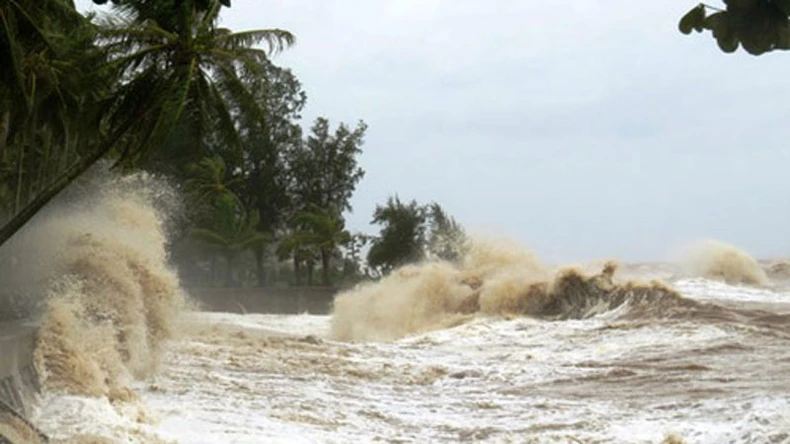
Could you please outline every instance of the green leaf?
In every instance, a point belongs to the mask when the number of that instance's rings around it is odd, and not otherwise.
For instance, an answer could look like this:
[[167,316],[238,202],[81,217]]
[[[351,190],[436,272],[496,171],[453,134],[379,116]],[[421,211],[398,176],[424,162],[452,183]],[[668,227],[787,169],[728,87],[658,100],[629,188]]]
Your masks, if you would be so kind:
[[694,30],[701,31],[705,17],[705,9],[704,5],[700,4],[684,15],[681,19],[678,26],[681,33],[686,34],[690,34]]
[[759,0],[724,0],[724,2],[727,6],[729,11],[730,10],[734,9],[739,10],[749,10],[757,6]]
[[739,43],[736,32],[731,23],[729,15],[724,12],[717,12],[705,18],[703,25],[706,29],[710,29],[721,50],[726,53],[731,53],[737,50]]
[[728,53],[732,53],[736,51],[740,43],[734,33],[729,33],[731,34],[723,35],[717,38],[717,43],[719,47],[723,52]]
[[785,50],[790,49],[790,27],[785,26],[781,27],[777,30],[777,38],[776,42],[775,49],[781,49]]
[[774,6],[787,16],[788,15],[790,15],[790,0],[774,0],[773,2]]
[[727,28],[731,27],[730,26],[727,13],[723,12],[716,12],[707,17],[703,20],[702,25],[705,29],[709,29],[713,31],[714,36],[718,33],[724,32],[724,33],[728,32]]
[[772,42],[771,37],[765,34],[758,29],[750,29],[746,32],[742,32],[741,39],[741,46],[749,53],[753,55],[760,55],[771,50]]

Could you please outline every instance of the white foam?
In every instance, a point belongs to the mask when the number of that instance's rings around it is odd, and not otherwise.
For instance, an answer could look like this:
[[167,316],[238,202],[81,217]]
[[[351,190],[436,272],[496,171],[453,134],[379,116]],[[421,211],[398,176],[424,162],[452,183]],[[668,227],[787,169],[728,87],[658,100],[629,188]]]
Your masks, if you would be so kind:
[[722,282],[701,278],[693,278],[676,281],[672,284],[681,294],[689,298],[705,300],[716,300],[773,303],[790,303],[790,293],[787,289],[781,288],[764,288],[742,285],[730,285]]
[[61,395],[48,395],[41,401],[41,407],[35,410],[32,416],[33,422],[53,440],[73,441],[80,437],[101,437],[115,442],[146,443],[154,441],[161,441],[161,436],[152,425],[139,422],[148,415],[141,405],[127,404],[114,407],[105,397],[94,398],[90,397]]
[[[547,322],[524,318],[512,319],[490,318],[389,343],[346,344],[324,340],[303,341],[306,334],[320,337],[327,332],[329,317],[214,314],[200,314],[195,317],[210,325],[229,325],[252,334],[233,341],[207,336],[184,338],[175,343],[157,377],[136,387],[148,409],[155,413],[160,422],[149,426],[133,422],[104,401],[60,400],[39,416],[46,431],[65,429],[133,440],[142,434],[189,443],[238,442],[364,442],[399,439],[418,442],[455,442],[461,440],[497,442],[535,438],[542,441],[658,442],[672,432],[691,442],[751,442],[768,440],[790,431],[788,390],[763,387],[760,376],[771,354],[750,354],[752,361],[698,352],[732,344],[750,344],[750,332],[727,326],[687,323],[623,324],[603,318],[580,321]],[[677,382],[644,388],[603,384],[599,390],[584,379],[624,367],[647,378],[659,371],[676,376]],[[721,395],[703,395],[697,401],[682,388],[694,383],[690,378],[698,378],[703,389],[717,388],[717,379],[733,381]],[[686,370],[671,367],[695,362],[706,368]],[[251,333],[277,332],[272,339],[260,339]],[[621,363],[635,362],[633,368]]]

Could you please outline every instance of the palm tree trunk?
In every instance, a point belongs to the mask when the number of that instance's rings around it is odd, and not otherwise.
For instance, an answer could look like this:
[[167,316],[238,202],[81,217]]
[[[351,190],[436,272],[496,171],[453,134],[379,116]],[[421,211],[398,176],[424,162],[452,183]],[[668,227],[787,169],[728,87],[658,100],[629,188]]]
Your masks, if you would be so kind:
[[51,155],[52,139],[52,135],[51,131],[45,131],[41,143],[44,149],[43,153],[38,160],[38,171],[35,178],[33,180],[31,188],[31,194],[35,193],[42,188],[48,179],[47,174],[47,169]]
[[322,284],[326,286],[330,285],[329,269],[331,256],[329,250],[323,247],[321,250],[322,274]]
[[233,276],[233,254],[226,254],[227,269],[226,267],[225,286],[227,287],[234,287]]
[[266,287],[265,264],[265,247],[266,246],[262,245],[255,248],[256,271],[258,286],[262,287]]
[[300,270],[301,261],[299,260],[297,251],[295,250],[293,254],[294,254],[293,258],[294,270],[294,276],[295,286],[300,286],[301,284],[301,272],[300,274],[301,268]]
[[210,276],[209,287],[215,287],[217,279],[217,254],[212,252],[211,254],[210,269]]
[[10,119],[11,113],[9,109],[5,109],[0,116],[0,159],[5,159],[5,152],[7,145],[7,141],[10,130]]
[[103,157],[123,136],[133,124],[134,119],[130,119],[121,127],[97,149],[82,158],[45,188],[31,201],[26,205],[10,220],[0,228],[0,247],[6,242],[20,229],[39,211],[64,189]]
[[26,148],[26,143],[21,143],[19,149],[19,156],[17,160],[18,164],[17,179],[16,186],[16,190],[13,209],[15,214],[18,212],[21,206],[21,200],[23,184],[23,178],[25,170],[24,167],[24,159]]
[[313,284],[314,261],[314,260],[310,259],[312,260],[308,260],[306,265],[307,269],[307,286],[312,286]]

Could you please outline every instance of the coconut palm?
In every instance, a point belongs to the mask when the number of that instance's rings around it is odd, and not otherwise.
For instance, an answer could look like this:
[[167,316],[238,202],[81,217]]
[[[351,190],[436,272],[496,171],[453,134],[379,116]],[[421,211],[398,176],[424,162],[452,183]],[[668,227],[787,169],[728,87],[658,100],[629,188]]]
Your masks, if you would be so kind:
[[300,227],[290,234],[284,241],[284,245],[295,245],[312,248],[320,255],[322,270],[322,283],[330,286],[330,279],[329,275],[331,258],[340,246],[346,244],[350,241],[351,235],[345,228],[345,222],[341,215],[331,210],[314,207],[310,210],[298,213],[294,219],[294,226]]
[[0,245],[8,239],[54,196],[104,156],[114,150],[118,156],[118,164],[129,166],[143,162],[153,150],[162,146],[177,124],[186,122],[197,143],[215,139],[230,147],[240,147],[232,113],[242,112],[264,116],[252,95],[244,88],[243,77],[262,72],[262,64],[267,58],[267,51],[256,46],[264,43],[270,52],[280,51],[294,42],[294,37],[287,31],[276,29],[234,33],[217,25],[222,4],[216,0],[165,2],[150,0],[122,0],[113,5],[112,14],[100,19],[101,46],[110,56],[103,72],[112,73],[122,80],[110,99],[104,102],[101,113],[104,117],[100,124],[101,136],[56,180],[40,191],[34,199],[0,230]]
[[[197,144],[204,144],[212,136],[233,147],[239,147],[238,136],[233,117],[234,111],[263,116],[263,112],[252,94],[245,86],[243,76],[264,74],[267,52],[255,45],[266,44],[270,51],[276,52],[293,43],[294,39],[290,33],[278,29],[249,31],[236,33],[217,26],[221,4],[214,0],[206,10],[200,10],[187,0],[176,5],[148,0],[126,0],[115,7],[116,15],[106,17],[100,22],[105,46],[113,58],[112,65],[130,79],[119,90],[117,104],[117,125],[131,117],[135,119],[138,137],[131,137],[119,146],[121,161],[133,163],[145,159],[152,149],[161,145],[176,125],[184,119]],[[140,115],[129,116],[128,109],[137,109]]]
[[269,236],[256,230],[260,218],[256,211],[247,212],[239,205],[238,201],[227,194],[214,200],[213,220],[210,227],[193,229],[192,236],[213,252],[220,254],[225,258],[227,266],[226,271],[226,285],[233,285],[233,264],[239,254],[265,243],[269,241]]
[[96,87],[107,83],[99,64],[104,60],[101,52],[94,43],[96,31],[89,21],[75,10],[72,2],[64,0],[6,0],[0,4],[0,79],[0,198],[3,212],[7,215],[17,210],[76,158],[84,137],[88,133],[95,137],[99,128],[87,128],[86,123],[95,121],[95,105],[107,88]]
[[199,162],[188,165],[187,170],[191,175],[185,182],[186,189],[192,196],[196,204],[199,206],[209,203],[220,197],[227,196],[239,202],[238,196],[229,188],[240,181],[240,178],[227,178],[227,168],[224,159],[218,155],[202,158]]

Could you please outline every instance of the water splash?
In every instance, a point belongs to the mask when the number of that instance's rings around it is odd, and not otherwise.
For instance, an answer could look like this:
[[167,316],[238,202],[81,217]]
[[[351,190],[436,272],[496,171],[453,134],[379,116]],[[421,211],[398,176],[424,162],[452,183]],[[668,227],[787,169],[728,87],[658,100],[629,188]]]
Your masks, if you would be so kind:
[[119,397],[130,379],[148,376],[155,371],[163,342],[173,334],[173,319],[185,303],[177,275],[168,264],[167,216],[177,212],[176,195],[165,182],[145,173],[139,173],[121,177],[95,176],[47,209],[4,251],[6,260],[0,268],[0,274],[20,284],[17,291],[25,301],[25,312],[40,317],[37,348],[34,355],[36,367],[46,389],[77,395]]
[[705,240],[694,244],[687,249],[682,262],[687,273],[692,275],[725,282],[729,284],[764,285],[768,284],[768,278],[759,263],[748,253],[731,245],[719,241]]

